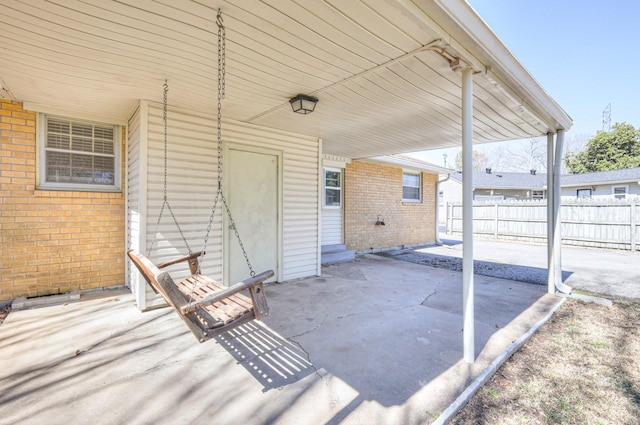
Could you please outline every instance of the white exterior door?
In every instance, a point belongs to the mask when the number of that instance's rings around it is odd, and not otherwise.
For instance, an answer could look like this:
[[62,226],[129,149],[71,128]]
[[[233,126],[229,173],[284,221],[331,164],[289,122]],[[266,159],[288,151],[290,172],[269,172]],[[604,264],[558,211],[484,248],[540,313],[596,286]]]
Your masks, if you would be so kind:
[[[279,235],[279,186],[280,153],[256,148],[233,145],[226,150],[225,167],[227,182],[227,198],[233,219],[248,257],[256,274],[269,269],[276,271],[272,281],[277,278],[280,252]],[[226,262],[225,282],[229,285],[242,281],[250,276],[248,267],[240,245],[231,224],[230,218],[225,213],[225,252]]]
[[331,245],[343,244],[344,239],[343,222],[344,213],[343,206],[343,169],[335,168],[324,168],[323,173],[323,179],[324,183],[323,194],[322,227],[322,246]]

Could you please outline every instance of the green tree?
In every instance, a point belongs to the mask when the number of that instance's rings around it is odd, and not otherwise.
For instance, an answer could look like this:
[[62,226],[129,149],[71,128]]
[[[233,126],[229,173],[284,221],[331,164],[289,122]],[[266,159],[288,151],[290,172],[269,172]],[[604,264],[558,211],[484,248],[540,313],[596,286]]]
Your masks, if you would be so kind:
[[[487,157],[484,153],[473,150],[472,153],[472,169],[475,171],[484,171],[487,165],[488,161]],[[459,151],[456,156],[455,161],[455,166],[457,170],[462,170],[462,151]]]
[[592,172],[613,170],[636,167],[640,167],[640,130],[625,122],[625,123],[615,123],[611,131],[599,131],[596,136],[589,140],[585,150],[575,153],[568,153],[565,158],[565,163],[569,172],[582,174]]

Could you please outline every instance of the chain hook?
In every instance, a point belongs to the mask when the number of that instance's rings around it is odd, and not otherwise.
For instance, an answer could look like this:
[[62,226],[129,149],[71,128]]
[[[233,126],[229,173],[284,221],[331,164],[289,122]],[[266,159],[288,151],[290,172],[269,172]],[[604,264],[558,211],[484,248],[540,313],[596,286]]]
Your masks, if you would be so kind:
[[219,28],[223,28],[223,21],[221,9],[219,8],[218,10],[216,22]]

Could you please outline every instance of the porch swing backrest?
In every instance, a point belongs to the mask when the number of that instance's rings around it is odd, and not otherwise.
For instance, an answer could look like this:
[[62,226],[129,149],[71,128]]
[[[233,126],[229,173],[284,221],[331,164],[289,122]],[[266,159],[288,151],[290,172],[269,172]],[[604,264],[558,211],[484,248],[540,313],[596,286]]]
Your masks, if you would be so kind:
[[[129,250],[128,256],[154,291],[162,296],[165,300],[179,315],[199,342],[203,342],[219,334],[251,320],[258,320],[268,315],[269,310],[263,286],[264,281],[274,276],[274,271],[268,270],[229,287],[224,287],[212,279],[196,272],[199,268],[198,259],[200,252],[193,253],[159,265],[155,264],[142,254],[134,250]],[[187,261],[191,272],[190,275],[175,282],[169,273],[160,269]],[[243,295],[243,291],[248,291],[249,296]]]

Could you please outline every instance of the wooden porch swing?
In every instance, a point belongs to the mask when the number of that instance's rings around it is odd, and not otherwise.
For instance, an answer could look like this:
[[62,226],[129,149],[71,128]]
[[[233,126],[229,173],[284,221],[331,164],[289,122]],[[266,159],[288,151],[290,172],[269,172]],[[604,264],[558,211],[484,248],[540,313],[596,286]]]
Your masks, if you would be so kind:
[[[152,289],[161,295],[165,300],[178,314],[199,342],[203,342],[221,333],[252,320],[258,320],[268,315],[269,310],[262,282],[275,275],[271,269],[229,287],[224,287],[212,279],[199,273],[199,259],[201,252],[197,252],[157,265],[153,264],[147,257],[134,250],[129,250],[128,255]],[[174,282],[170,274],[161,270],[169,265],[188,262],[191,275]],[[250,298],[240,293],[248,290]]]
[[[169,212],[190,254],[155,266],[146,256],[135,250],[128,251],[128,256],[154,291],[162,296],[165,300],[178,314],[199,342],[203,342],[221,333],[252,320],[258,320],[268,315],[269,311],[263,285],[266,280],[274,276],[274,272],[269,270],[256,275],[234,222],[226,199],[222,191],[222,146],[221,123],[221,100],[224,96],[224,52],[225,36],[220,9],[217,16],[218,32],[218,188],[211,212],[202,251],[192,252],[168,201],[167,192],[167,98],[168,86],[166,80],[164,86],[164,198],[156,226],[155,238],[165,207]],[[250,277],[229,287],[225,287],[214,280],[200,273],[203,258],[217,205],[219,200],[222,201],[250,272]],[[176,282],[164,268],[186,262],[189,267],[190,275]],[[148,251],[149,256],[153,246],[153,240]],[[248,296],[242,293],[248,291]]]

